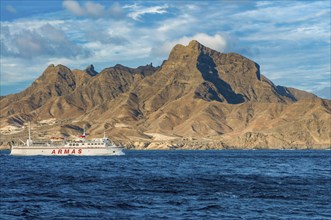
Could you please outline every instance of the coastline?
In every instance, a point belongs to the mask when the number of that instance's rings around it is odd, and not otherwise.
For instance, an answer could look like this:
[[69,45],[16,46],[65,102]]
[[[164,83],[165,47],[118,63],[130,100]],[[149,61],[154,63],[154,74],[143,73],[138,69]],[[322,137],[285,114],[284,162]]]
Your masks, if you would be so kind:
[[[173,145],[169,143],[159,142],[135,142],[134,144],[122,143],[125,150],[152,150],[150,151],[157,150],[214,150],[331,150],[331,145],[300,145],[276,146],[278,147],[272,146],[253,146],[255,147],[249,146],[226,146],[223,144],[218,145],[214,142],[207,142],[204,144],[198,145],[194,143],[190,143],[188,142],[182,145]],[[0,145],[0,151],[10,150],[10,145]]]

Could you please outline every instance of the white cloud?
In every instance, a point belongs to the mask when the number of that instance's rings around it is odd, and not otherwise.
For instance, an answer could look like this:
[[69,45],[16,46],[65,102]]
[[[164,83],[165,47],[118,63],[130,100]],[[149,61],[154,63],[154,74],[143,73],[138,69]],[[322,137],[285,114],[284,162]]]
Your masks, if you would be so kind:
[[67,10],[73,14],[77,16],[94,17],[98,18],[103,17],[109,17],[117,19],[122,18],[123,18],[124,15],[122,6],[117,2],[115,2],[108,8],[101,4],[90,1],[85,2],[82,6],[79,2],[74,0],[65,0],[62,2],[62,6]]
[[327,82],[330,83],[324,87],[317,90],[314,90],[313,92],[320,97],[331,100],[331,85],[330,87],[331,81]]
[[197,20],[191,16],[187,14],[183,14],[178,17],[165,20],[166,21],[162,21],[161,25],[157,29],[158,32],[164,33],[166,34],[170,32],[176,31],[177,33],[179,32],[186,31],[193,25],[197,22]]
[[158,6],[154,6],[146,7],[135,4],[131,5],[127,5],[123,7],[132,11],[127,15],[130,17],[135,20],[139,21],[142,16],[146,14],[162,14],[167,13],[167,10],[165,10],[169,7],[166,5]]
[[[305,24],[300,25],[299,23],[296,27],[287,26],[281,27],[276,27],[274,24],[266,23],[264,28],[264,25],[260,25],[260,28],[265,30],[259,30],[249,34],[240,38],[240,40],[245,41],[254,41],[258,42],[265,41],[306,41],[317,40],[326,42],[330,42],[330,32],[327,27],[328,25],[323,22],[315,25]],[[251,30],[256,29],[254,24],[248,28]]]
[[80,5],[77,1],[70,0],[66,0],[64,1],[63,2],[63,7],[67,9],[69,11],[78,16],[82,16],[85,15],[85,9],[82,7]]
[[232,17],[236,18],[255,21],[274,22],[282,22],[286,23],[295,22],[306,21],[304,20],[312,19],[317,16],[322,12],[324,13],[330,10],[325,8],[325,4],[322,2],[298,2],[294,1],[292,2],[284,2],[284,4],[269,4],[265,7],[258,7],[254,9],[242,11],[235,13]]
[[41,27],[42,26],[49,24],[55,27],[57,27],[61,26],[65,24],[65,22],[66,21],[57,19],[57,20],[37,19],[19,19],[21,20],[16,20],[11,22],[7,21],[1,22],[1,26],[3,27],[7,26],[11,28],[11,33],[17,34],[15,33],[21,32],[22,29],[31,30],[37,29]]
[[110,15],[111,15],[116,18],[122,17],[123,13],[123,11],[121,5],[117,2],[115,2],[109,9]]
[[8,58],[2,57],[1,60],[1,75],[0,86],[5,85],[14,85],[21,82],[27,81],[31,81],[38,77],[46,67],[46,63],[41,63],[43,64],[37,63],[41,61],[42,60],[36,59],[32,62],[25,59],[14,57],[16,58]]
[[10,13],[15,14],[17,13],[17,10],[11,5],[6,5],[5,10],[6,8],[6,11]]
[[[83,57],[89,55],[89,51],[71,41],[63,30],[52,25],[51,24],[35,25],[34,28],[28,27],[30,26],[25,27],[17,25],[10,25],[13,23],[7,23],[4,25],[1,24],[1,32],[0,36],[2,49],[1,52],[1,57],[11,56],[12,57],[19,57],[23,58],[30,59],[42,56],[50,57],[77,57],[75,56]],[[20,29],[16,29],[15,27],[20,27]]]
[[258,1],[255,3],[257,7],[263,7],[268,6],[273,4],[273,2],[269,1]]
[[222,52],[224,51],[227,45],[227,42],[225,37],[220,34],[219,33],[212,36],[204,33],[199,33],[191,37],[187,38],[187,37],[182,38],[182,40],[186,42],[186,45],[190,40],[194,39],[198,41],[204,45],[211,48],[216,50]]
[[88,15],[97,16],[95,17],[102,16],[103,16],[105,12],[105,7],[102,5],[97,3],[89,2],[89,1],[85,3],[85,9]]
[[84,5],[80,5],[78,1],[72,0],[64,0],[62,4],[63,7],[70,12],[77,16],[87,16],[98,17],[102,17],[107,15],[117,17],[117,16],[121,16],[122,12],[122,10],[119,4],[115,2],[107,11],[104,5],[90,1],[85,2]]

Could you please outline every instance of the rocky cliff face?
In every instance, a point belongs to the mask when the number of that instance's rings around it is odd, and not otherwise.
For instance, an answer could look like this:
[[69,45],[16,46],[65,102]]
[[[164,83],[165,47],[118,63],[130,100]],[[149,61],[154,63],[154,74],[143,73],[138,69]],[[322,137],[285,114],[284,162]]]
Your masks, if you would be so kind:
[[[331,104],[329,100],[323,100],[310,93],[294,89],[275,85],[260,73],[259,65],[243,56],[234,53],[224,54],[206,47],[195,41],[191,41],[187,46],[177,45],[173,48],[167,60],[159,68],[148,65],[135,68],[130,68],[119,65],[105,69],[97,74],[92,64],[84,70],[71,70],[61,65],[48,67],[41,76],[27,89],[17,94],[4,97],[0,100],[1,109],[0,113],[1,131],[5,141],[13,137],[13,132],[24,135],[24,131],[20,128],[26,120],[35,121],[35,133],[46,137],[52,134],[65,135],[75,135],[85,126],[93,136],[103,135],[104,130],[113,138],[134,148],[168,148],[169,146],[181,148],[311,148],[330,147],[331,142],[330,113]],[[53,124],[44,123],[51,120]]]

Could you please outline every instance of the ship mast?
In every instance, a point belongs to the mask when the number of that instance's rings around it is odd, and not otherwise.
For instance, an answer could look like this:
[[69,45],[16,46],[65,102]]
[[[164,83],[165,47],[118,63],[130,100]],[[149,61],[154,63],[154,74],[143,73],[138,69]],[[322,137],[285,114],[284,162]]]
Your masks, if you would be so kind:
[[27,146],[31,146],[29,145],[32,144],[31,135],[31,123],[29,120],[28,127],[28,134],[29,136],[27,142]]
[[29,141],[31,141],[31,124],[30,120],[28,125],[29,137]]

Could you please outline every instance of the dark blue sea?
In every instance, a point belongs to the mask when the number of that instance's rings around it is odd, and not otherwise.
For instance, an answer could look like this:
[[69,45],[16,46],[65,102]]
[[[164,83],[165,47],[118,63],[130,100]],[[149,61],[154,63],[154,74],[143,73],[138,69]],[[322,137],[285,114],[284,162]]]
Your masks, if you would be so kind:
[[0,151],[0,198],[0,219],[8,220],[13,219],[209,219],[331,219],[331,151],[310,151],[306,150],[282,151],[257,150],[253,151],[239,150],[204,151],[175,151],[126,151],[126,156],[92,157],[19,157],[9,156],[7,151]]

